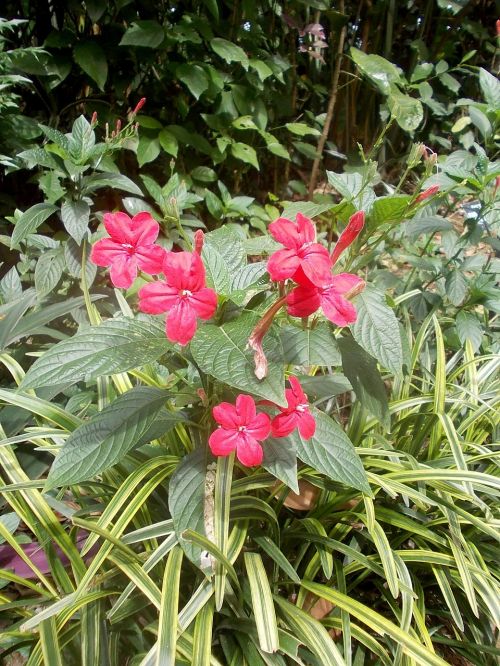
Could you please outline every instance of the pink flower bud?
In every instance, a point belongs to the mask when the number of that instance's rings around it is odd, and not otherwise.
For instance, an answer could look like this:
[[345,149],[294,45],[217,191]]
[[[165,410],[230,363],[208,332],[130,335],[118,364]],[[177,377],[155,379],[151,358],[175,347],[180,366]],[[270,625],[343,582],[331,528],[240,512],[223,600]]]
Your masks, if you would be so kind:
[[438,185],[434,185],[426,189],[425,191],[418,195],[415,201],[417,203],[419,203],[424,200],[436,194],[439,190],[440,189]]
[[204,240],[204,232],[200,229],[195,232],[194,237],[194,252],[201,256]]
[[142,109],[146,102],[146,98],[144,97],[140,99],[132,113],[134,115],[135,115]]
[[94,111],[91,118],[91,125],[93,125],[97,124],[97,113],[98,112]]
[[496,22],[496,29],[497,37],[500,37],[500,20],[499,18]]
[[116,132],[119,133],[121,129],[122,124],[120,119],[117,119],[116,124]]

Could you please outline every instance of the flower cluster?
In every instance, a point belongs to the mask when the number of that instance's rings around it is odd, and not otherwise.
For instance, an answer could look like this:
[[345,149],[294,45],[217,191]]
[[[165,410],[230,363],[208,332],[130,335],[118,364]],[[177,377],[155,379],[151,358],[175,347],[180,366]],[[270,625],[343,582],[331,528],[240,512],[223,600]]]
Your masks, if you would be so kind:
[[254,399],[250,395],[240,394],[236,399],[235,405],[227,402],[223,402],[213,408],[213,416],[219,427],[210,435],[209,444],[212,453],[217,456],[226,456],[235,450],[238,459],[244,466],[255,466],[261,464],[263,459],[263,450],[261,442],[271,435],[275,437],[283,437],[287,436],[297,429],[302,437],[307,440],[314,436],[316,425],[315,420],[309,409],[308,400],[297,378],[290,376],[290,388],[285,391],[287,407],[281,407],[267,402],[280,411],[273,419],[266,413],[262,412],[258,413]]
[[163,274],[166,278],[147,284],[139,290],[139,310],[151,314],[166,313],[166,335],[169,340],[185,346],[195,334],[198,317],[205,320],[212,317],[217,307],[217,294],[211,289],[206,287],[205,269],[199,254],[201,250],[202,240],[198,234],[195,245],[197,252],[168,252],[163,248],[155,244],[159,233],[159,226],[149,213],[142,212],[131,218],[123,212],[104,214],[104,225],[110,237],[99,241],[93,246],[90,259],[99,266],[110,266],[111,280],[115,287],[129,288],[137,276],[138,270],[151,275]]
[[349,273],[332,274],[332,268],[342,253],[358,236],[364,225],[364,212],[360,211],[352,216],[337,242],[331,255],[324,246],[316,242],[316,234],[314,225],[310,219],[299,213],[295,222],[282,217],[270,224],[269,231],[274,238],[283,245],[285,249],[277,251],[269,258],[267,268],[272,280],[281,281],[290,278],[298,285],[286,296],[287,310],[290,315],[300,317],[307,317],[321,308],[328,319],[339,326],[345,326],[356,321],[356,311],[349,299],[364,289],[364,281],[357,276]]

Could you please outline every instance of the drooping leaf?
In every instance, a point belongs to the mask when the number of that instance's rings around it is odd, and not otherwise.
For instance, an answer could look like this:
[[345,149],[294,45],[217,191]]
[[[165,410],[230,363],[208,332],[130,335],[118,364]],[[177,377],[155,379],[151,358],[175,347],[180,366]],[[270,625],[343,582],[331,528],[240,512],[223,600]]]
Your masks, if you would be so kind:
[[183,63],[176,68],[176,76],[184,83],[195,98],[197,99],[208,89],[209,85],[208,77],[203,69],[198,65],[194,65],[186,63]]
[[350,50],[350,54],[356,64],[365,76],[367,76],[383,94],[387,95],[390,93],[392,85],[399,82],[401,78],[397,67],[381,56],[374,54],[367,54],[353,46]]
[[124,372],[155,360],[172,348],[166,339],[162,321],[151,317],[141,320],[120,317],[106,321],[99,326],[84,329],[71,338],[63,341],[52,347],[34,363],[27,373],[23,382],[23,388],[34,388],[42,386],[53,386],[64,383],[75,383],[84,379],[88,381],[101,376]]
[[82,180],[82,186],[85,192],[89,193],[101,188],[108,187],[124,191],[136,195],[141,196],[142,192],[138,186],[129,178],[122,174],[117,173],[103,172],[84,177]]
[[231,144],[231,152],[234,157],[242,162],[250,164],[259,170],[259,165],[256,152],[254,148],[247,144],[239,142],[235,142]]
[[151,48],[157,48],[162,42],[165,36],[164,29],[157,21],[151,20],[140,20],[132,23],[123,36],[119,44],[121,46],[137,46]]
[[210,45],[214,52],[229,64],[233,62],[239,62],[245,70],[248,70],[249,64],[248,58],[244,50],[234,43],[222,38],[214,38],[210,41]]
[[457,315],[455,323],[458,336],[462,344],[465,344],[466,340],[470,340],[474,353],[480,348],[483,337],[483,328],[481,323],[475,315],[461,310]]
[[83,482],[98,475],[121,460],[130,450],[149,441],[148,434],[163,409],[161,423],[165,432],[181,420],[184,416],[163,410],[166,401],[171,394],[160,389],[138,386],[119,396],[109,405],[71,433],[54,461],[47,480],[47,488],[51,488]]
[[137,147],[137,158],[139,166],[142,166],[147,163],[154,161],[158,156],[160,152],[160,142],[157,137],[153,137],[148,134],[141,134]]
[[263,442],[264,457],[262,465],[265,469],[289,487],[293,492],[298,493],[299,489],[297,475],[297,455],[295,443],[288,438],[274,438],[270,437]]
[[401,371],[403,358],[398,321],[392,308],[387,305],[384,294],[372,288],[367,288],[356,297],[357,320],[350,326],[354,339],[386,368],[397,374]]
[[280,331],[280,335],[283,348],[283,358],[286,363],[297,365],[314,366],[312,365],[327,366],[333,366],[340,365],[341,358],[337,343],[330,326],[326,322],[322,322],[313,329],[308,329],[304,330],[294,326],[285,326]]
[[103,92],[108,74],[108,64],[105,53],[100,45],[94,41],[78,42],[74,47],[73,56],[75,61],[85,73],[89,75],[97,84]]
[[78,201],[64,201],[61,207],[61,217],[64,225],[71,237],[75,240],[77,244],[80,244],[88,229],[90,214],[90,209],[89,204],[85,201],[80,200]]

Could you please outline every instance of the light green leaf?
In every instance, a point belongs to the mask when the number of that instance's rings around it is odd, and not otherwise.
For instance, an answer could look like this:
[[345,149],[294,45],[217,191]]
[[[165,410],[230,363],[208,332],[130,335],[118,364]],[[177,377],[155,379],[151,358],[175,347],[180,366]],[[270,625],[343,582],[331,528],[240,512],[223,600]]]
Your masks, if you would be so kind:
[[282,364],[278,360],[282,356],[279,340],[271,329],[264,338],[263,347],[269,362],[268,376],[262,380],[256,379],[253,351],[247,348],[248,339],[258,319],[255,315],[248,313],[221,327],[206,325],[199,328],[191,345],[191,352],[195,361],[203,371],[233,387],[269,400],[279,405],[286,406],[284,391],[284,376]]
[[301,435],[296,430],[285,439],[290,440],[295,445],[298,458],[311,467],[331,479],[370,494],[371,492],[363,465],[352,443],[338,423],[324,413],[312,407],[311,412],[316,421],[316,431],[313,437],[307,441],[302,439]]
[[53,250],[49,250],[40,255],[36,264],[34,278],[36,291],[41,296],[48,294],[53,290],[61,278],[65,263],[63,254],[59,248]]
[[295,202],[284,202],[284,206],[282,216],[289,219],[295,220],[297,213],[301,213],[307,217],[312,218],[316,217],[332,208],[333,204],[329,203],[317,204],[312,202],[299,201]]
[[155,661],[155,666],[174,666],[176,659],[176,652],[178,628],[178,617],[181,573],[183,553],[180,547],[176,545],[170,553],[164,571],[159,620],[157,649]]
[[259,553],[244,552],[244,560],[250,589],[253,614],[256,624],[260,648],[267,653],[273,653],[277,651],[279,647],[278,629],[272,594],[267,575],[262,559]]
[[160,140],[156,137],[152,137],[146,134],[141,134],[137,147],[137,158],[139,166],[142,166],[147,163],[154,161],[158,156],[160,152]]
[[17,221],[12,234],[11,245],[12,249],[19,247],[19,243],[23,240],[30,234],[34,233],[42,223],[50,217],[58,209],[55,205],[44,203],[38,203],[26,210]]
[[383,94],[388,95],[390,92],[393,84],[400,82],[401,78],[398,70],[395,65],[379,55],[373,54],[367,54],[353,46],[350,50],[350,54],[356,64],[363,74],[369,78]]
[[122,174],[116,173],[105,172],[101,173],[98,173],[82,178],[82,187],[85,193],[90,193],[101,188],[108,187],[124,191],[136,195],[141,196],[142,192],[138,186],[129,178]]
[[172,348],[165,336],[163,322],[151,317],[141,320],[120,317],[108,320],[99,326],[86,328],[74,336],[53,346],[31,366],[23,381],[23,388],[36,388],[42,386],[53,386],[65,383],[75,383],[84,379],[88,381],[104,375],[111,375],[132,369],[153,361]]
[[298,366],[298,365],[311,366],[315,365],[324,366],[333,366],[340,365],[341,358],[337,343],[330,326],[326,322],[322,322],[313,329],[308,329],[304,330],[294,326],[285,326],[280,331],[280,335],[283,348],[283,358],[286,363]]
[[452,133],[458,133],[460,132],[467,127],[471,123],[471,119],[470,116],[462,116],[454,123],[451,129]]
[[70,154],[77,163],[78,164],[84,164],[87,160],[91,152],[95,145],[95,134],[90,124],[84,116],[80,115],[74,122],[72,128],[71,135],[68,146]]
[[161,422],[164,433],[184,418],[182,414],[170,413],[163,409],[170,394],[162,390],[149,387],[139,386],[119,396],[110,404],[73,432],[63,445],[52,466],[47,481],[47,488],[52,488],[80,483],[98,475],[121,460],[130,450],[146,443],[158,435],[157,429],[153,432],[151,428],[159,417],[162,409]]
[[165,36],[163,28],[157,21],[151,20],[134,21],[124,34],[119,44],[121,46],[136,46],[152,48],[158,47],[162,42]]
[[500,109],[500,83],[497,78],[485,69],[480,67],[479,74],[479,81],[482,93],[489,107],[496,110]]
[[215,248],[224,259],[230,270],[232,275],[237,273],[242,267],[246,265],[246,253],[243,244],[242,238],[235,229],[228,226],[223,226],[205,235],[205,244]]
[[166,152],[174,157],[177,157],[178,151],[178,142],[176,137],[166,128],[165,128],[160,131],[158,137],[159,141],[162,148]]
[[240,268],[238,272],[233,274],[230,293],[230,297],[233,302],[240,306],[247,304],[252,297],[261,292],[266,290],[268,286],[268,278],[266,277],[267,269],[267,263],[263,261],[249,264]]
[[404,228],[407,235],[410,240],[414,240],[423,234],[433,234],[439,232],[445,232],[453,229],[453,224],[445,218],[437,216],[427,216],[423,217],[415,218],[414,219],[406,223]]
[[250,164],[259,170],[259,165],[255,149],[247,144],[239,142],[231,143],[231,152],[234,157],[242,162]]
[[474,352],[477,352],[481,345],[484,333],[482,324],[475,315],[461,310],[457,315],[455,322],[457,333],[461,343],[465,345],[466,340],[470,340]]
[[463,303],[468,292],[467,282],[463,274],[460,269],[456,268],[449,272],[446,278],[445,285],[446,293],[451,303],[457,307]]
[[231,289],[230,287],[231,279],[229,268],[224,258],[214,246],[205,243],[202,250],[202,258],[206,271],[207,285],[221,295],[226,295],[230,293]]
[[273,75],[273,71],[264,61],[257,59],[250,59],[249,62],[250,67],[256,71],[260,80],[260,81],[265,81],[268,77]]
[[71,237],[75,240],[77,244],[80,244],[88,229],[90,217],[90,209],[89,204],[85,201],[79,200],[81,201],[64,201],[61,207],[61,217],[64,225]]
[[99,44],[96,41],[78,42],[74,48],[73,55],[75,61],[85,73],[89,75],[97,84],[103,92],[108,74],[108,64],[105,53]]
[[285,126],[290,132],[296,135],[301,136],[311,135],[316,136],[320,136],[321,132],[315,128],[311,127],[304,123],[286,123]]
[[176,68],[175,73],[178,79],[184,83],[195,98],[197,99],[208,89],[209,85],[208,77],[203,69],[198,65],[192,65],[187,63],[183,63]]
[[457,94],[460,89],[460,85],[459,81],[446,72],[439,76],[440,82],[447,88],[453,92]]
[[384,294],[368,286],[363,292],[356,297],[357,320],[350,326],[354,339],[386,368],[397,374],[401,372],[403,359],[402,348],[398,321],[392,308],[387,305]]
[[370,216],[373,225],[377,227],[385,223],[394,223],[402,221],[408,208],[408,203],[412,198],[408,195],[391,195],[377,198],[373,204]]
[[423,109],[421,101],[408,95],[403,94],[396,90],[392,90],[389,95],[387,101],[391,114],[396,120],[399,126],[406,131],[412,133],[416,130],[423,120]]
[[214,38],[210,41],[210,45],[214,52],[229,64],[233,62],[239,62],[245,70],[248,70],[249,64],[249,60],[245,52],[242,48],[231,42],[222,38]]

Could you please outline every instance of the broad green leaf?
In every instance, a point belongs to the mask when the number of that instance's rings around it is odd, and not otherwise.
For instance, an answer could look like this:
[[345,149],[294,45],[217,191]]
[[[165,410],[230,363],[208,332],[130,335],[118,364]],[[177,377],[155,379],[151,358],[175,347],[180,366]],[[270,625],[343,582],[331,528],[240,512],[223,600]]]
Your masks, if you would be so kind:
[[78,164],[82,164],[86,162],[91,152],[95,145],[95,134],[90,124],[84,116],[82,114],[74,121],[68,146],[70,154]]
[[0,296],[4,304],[8,304],[12,301],[22,297],[23,289],[21,280],[15,266],[13,266],[5,274],[0,281]]
[[53,346],[32,365],[23,381],[23,388],[34,388],[42,386],[54,386],[65,383],[75,383],[82,380],[89,381],[103,375],[111,375],[132,369],[153,361],[171,349],[171,345],[166,339],[162,322],[151,318],[137,320],[120,317],[108,320],[99,326],[86,328],[74,336]]
[[220,253],[217,248],[205,242],[201,254],[206,273],[207,285],[212,288],[220,295],[228,295],[231,290],[231,277],[229,268],[224,258]]
[[45,203],[38,203],[26,210],[17,221],[12,234],[11,245],[12,249],[18,248],[21,241],[25,239],[28,235],[34,233],[42,223],[49,218],[52,214],[58,210],[57,206]]
[[466,340],[470,340],[474,352],[477,352],[481,345],[484,333],[482,324],[475,315],[461,310],[457,315],[455,322],[457,333],[461,343],[465,345]]
[[121,460],[132,449],[144,444],[158,434],[151,432],[151,426],[156,425],[156,419],[160,420],[164,432],[173,427],[184,418],[182,414],[171,413],[166,411],[160,415],[170,394],[162,390],[150,387],[138,386],[119,396],[110,404],[74,431],[66,441],[54,461],[47,480],[47,488],[52,488],[79,483],[93,478]]
[[312,202],[300,201],[302,202],[284,202],[282,216],[283,217],[295,220],[297,213],[301,213],[307,217],[312,218],[316,217],[329,210],[333,207],[332,203],[317,204]]
[[467,282],[462,272],[458,267],[449,272],[446,278],[445,285],[446,293],[451,303],[457,307],[463,303],[467,295],[468,291]]
[[158,136],[159,141],[162,148],[166,152],[174,157],[177,157],[178,151],[178,140],[167,128],[163,128],[160,132]]
[[357,320],[351,326],[351,331],[355,340],[367,351],[380,362],[382,366],[390,370],[395,374],[401,373],[403,358],[402,348],[398,321],[392,308],[387,305],[384,294],[369,287],[356,297]]
[[[64,256],[68,273],[72,276],[80,280],[82,276],[83,245],[78,245],[73,238],[69,237],[64,244]],[[89,288],[91,286],[97,273],[97,266],[91,261],[87,260],[85,263],[85,273],[87,285]]]
[[320,136],[320,131],[303,123],[286,123],[285,126],[290,132],[296,135],[301,136],[311,135],[316,136]]
[[308,329],[304,330],[294,326],[285,326],[280,331],[280,335],[283,348],[283,358],[286,363],[295,365],[314,366],[312,365],[327,366],[341,365],[341,357],[335,337],[328,323],[322,322],[313,329]]
[[105,53],[99,44],[94,41],[78,42],[74,47],[73,56],[75,61],[85,73],[89,75],[97,84],[100,90],[104,90],[108,74],[108,64]]
[[264,291],[268,288],[267,267],[267,262],[255,262],[242,267],[237,273],[233,275],[231,286],[230,297],[232,301],[238,305],[242,306],[248,303],[253,296]]
[[264,61],[257,59],[250,59],[249,62],[250,67],[256,71],[260,81],[264,81],[269,77],[273,75],[273,71]]
[[205,235],[205,241],[204,245],[209,245],[215,248],[224,259],[231,272],[232,275],[239,271],[242,267],[246,265],[246,253],[243,244],[242,238],[235,229],[228,226],[223,226]]
[[175,73],[178,79],[184,83],[195,98],[197,99],[208,89],[209,85],[208,77],[203,69],[198,65],[192,65],[187,63],[183,63],[176,68]]
[[267,653],[273,653],[277,651],[279,647],[278,629],[272,594],[264,564],[259,553],[244,552],[244,560],[250,588],[253,615],[256,623],[260,648]]
[[283,366],[279,361],[282,355],[280,341],[271,329],[264,338],[263,347],[269,363],[267,378],[260,380],[255,376],[255,368],[252,350],[247,348],[248,339],[258,319],[255,315],[248,313],[221,327],[206,325],[199,328],[191,345],[191,352],[195,361],[203,371],[228,385],[271,401],[285,407]]
[[0,312],[0,350],[5,348],[15,341],[15,337],[12,333],[21,320],[26,310],[36,302],[36,292],[31,288],[22,293],[21,297],[1,307]]
[[259,170],[259,165],[256,152],[254,148],[247,144],[239,142],[231,143],[231,152],[234,157],[242,162],[250,164]]
[[314,376],[303,375],[299,376],[299,380],[305,393],[307,394],[310,402],[323,401],[352,390],[351,384],[343,374],[337,373],[330,375],[331,374],[323,375],[319,374]]
[[393,223],[402,221],[408,208],[408,203],[412,198],[408,195],[393,195],[389,196],[377,198],[373,204],[370,216],[374,226],[379,226],[385,223]]
[[205,183],[214,182],[217,180],[217,175],[215,171],[209,167],[203,166],[196,167],[190,172],[190,176],[197,181]]
[[90,209],[89,204],[85,201],[79,200],[81,201],[64,201],[61,207],[61,217],[64,225],[71,237],[75,240],[77,244],[80,244],[88,229],[90,214]]
[[202,548],[195,544],[182,538],[182,534],[187,530],[192,530],[205,536],[205,494],[208,458],[208,452],[206,447],[199,447],[181,461],[171,478],[169,485],[168,505],[174,524],[175,532],[186,555],[196,566],[201,567]]
[[239,62],[245,70],[248,70],[249,64],[249,60],[244,50],[232,42],[222,38],[214,38],[210,41],[210,45],[214,52],[229,64],[233,62]]
[[371,54],[367,54],[353,46],[350,50],[350,54],[356,64],[363,74],[369,78],[383,94],[388,95],[391,91],[393,84],[400,82],[401,78],[398,70],[395,65],[379,55]]
[[41,254],[36,263],[34,276],[36,292],[42,296],[51,292],[56,286],[61,278],[65,263],[63,254],[60,248],[49,250]]
[[298,458],[319,472],[324,474],[330,479],[370,494],[370,488],[363,465],[352,443],[338,423],[324,413],[312,407],[311,412],[316,421],[316,431],[313,437],[307,441],[302,439],[297,430],[287,437],[296,447]]
[[[390,417],[385,386],[378,370],[376,360],[361,347],[350,337],[339,338],[338,342],[342,358],[343,371],[352,386],[357,398],[363,406],[383,425],[386,430],[390,430]],[[399,330],[397,334],[399,340]]]
[[153,48],[157,48],[162,42],[165,36],[164,29],[157,21],[151,20],[142,20],[133,22],[124,34],[119,44],[121,46],[135,46]]
[[103,173],[97,173],[90,176],[87,176],[82,179],[82,187],[86,193],[90,193],[101,188],[107,187],[124,191],[136,195],[141,196],[142,192],[138,186],[129,178],[122,174],[105,172]]
[[294,493],[299,493],[299,489],[297,475],[297,454],[294,442],[287,438],[276,438],[268,437],[263,444],[264,457],[262,466],[279,480],[286,484]]
[[401,93],[393,89],[390,93],[387,101],[391,114],[396,120],[399,126],[406,131],[412,133],[416,130],[423,120],[423,108],[420,100]]
[[439,76],[439,81],[446,87],[453,92],[457,94],[460,89],[460,83],[452,76],[446,72]]
[[39,126],[47,138],[58,146],[63,149],[64,152],[67,152],[69,148],[69,141],[66,135],[56,129],[52,127],[41,124]]
[[479,81],[482,93],[489,107],[496,110],[500,109],[500,83],[497,78],[485,69],[480,67],[479,72]]
[[137,158],[139,166],[141,167],[145,164],[153,161],[157,158],[160,152],[160,140],[156,137],[152,137],[148,134],[141,134],[137,147]]
[[470,106],[469,109],[469,115],[472,122],[475,127],[480,131],[484,138],[488,138],[491,134],[493,130],[492,126],[488,118],[480,109]]
[[405,224],[404,230],[410,240],[414,240],[422,234],[433,234],[439,232],[445,232],[453,229],[453,224],[445,218],[437,216],[428,216],[424,217],[415,218]]

